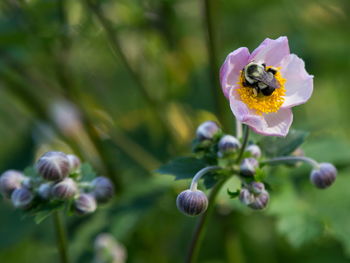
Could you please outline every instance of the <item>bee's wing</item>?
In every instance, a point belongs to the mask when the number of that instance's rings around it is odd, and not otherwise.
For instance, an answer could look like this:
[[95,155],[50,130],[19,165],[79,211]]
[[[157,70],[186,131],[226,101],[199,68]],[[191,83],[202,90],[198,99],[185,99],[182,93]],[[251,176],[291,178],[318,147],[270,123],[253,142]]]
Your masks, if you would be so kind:
[[254,80],[259,81],[273,88],[279,88],[279,85],[277,81],[272,73],[263,71],[259,76],[256,76],[252,77]]

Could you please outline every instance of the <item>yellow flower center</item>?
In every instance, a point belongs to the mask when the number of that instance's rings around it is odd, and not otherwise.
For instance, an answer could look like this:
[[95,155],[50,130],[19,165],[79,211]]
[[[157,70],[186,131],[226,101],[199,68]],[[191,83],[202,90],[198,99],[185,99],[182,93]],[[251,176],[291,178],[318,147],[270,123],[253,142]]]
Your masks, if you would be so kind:
[[[241,70],[240,79],[238,83],[239,87],[236,90],[239,95],[241,100],[251,109],[255,110],[258,115],[266,114],[278,111],[284,102],[285,100],[284,96],[286,91],[284,85],[286,81],[281,75],[279,67],[278,70],[274,76],[279,84],[279,88],[275,89],[271,95],[267,96],[263,95],[264,94],[254,92],[254,88],[250,87],[243,86],[244,79],[244,75]],[[267,69],[272,67],[266,67]]]

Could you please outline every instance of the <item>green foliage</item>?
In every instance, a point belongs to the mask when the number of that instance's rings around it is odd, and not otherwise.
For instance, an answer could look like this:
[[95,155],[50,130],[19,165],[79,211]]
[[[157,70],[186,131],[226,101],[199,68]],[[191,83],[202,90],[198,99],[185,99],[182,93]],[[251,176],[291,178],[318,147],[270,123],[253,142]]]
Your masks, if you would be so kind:
[[158,169],[156,171],[157,173],[171,175],[175,176],[175,180],[186,179],[191,178],[200,170],[206,167],[207,165],[201,160],[197,158],[193,157],[179,157],[162,166]]
[[304,131],[293,130],[291,129],[288,134],[285,138],[269,136],[262,137],[258,144],[261,148],[264,154],[269,157],[285,156],[289,155],[293,152],[300,146],[304,143],[305,140],[309,133]]

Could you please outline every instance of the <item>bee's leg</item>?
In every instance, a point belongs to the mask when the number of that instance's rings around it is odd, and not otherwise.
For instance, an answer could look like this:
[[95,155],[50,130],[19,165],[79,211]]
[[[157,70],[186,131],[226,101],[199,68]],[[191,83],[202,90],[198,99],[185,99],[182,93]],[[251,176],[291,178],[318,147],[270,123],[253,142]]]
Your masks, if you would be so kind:
[[265,96],[269,96],[274,92],[275,88],[268,86],[268,87],[261,90],[262,94]]
[[277,72],[277,69],[272,67],[268,69],[267,68],[267,72],[271,72],[274,76]]
[[255,97],[258,96],[259,88],[257,87],[253,87],[253,94]]

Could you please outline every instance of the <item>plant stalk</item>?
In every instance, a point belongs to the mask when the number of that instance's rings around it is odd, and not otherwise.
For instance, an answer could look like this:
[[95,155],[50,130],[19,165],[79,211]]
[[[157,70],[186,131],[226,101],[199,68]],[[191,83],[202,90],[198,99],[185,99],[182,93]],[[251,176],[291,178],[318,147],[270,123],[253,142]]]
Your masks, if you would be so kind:
[[63,223],[62,219],[58,211],[55,211],[53,214],[54,227],[55,227],[56,232],[57,246],[60,257],[60,262],[63,263],[69,263],[68,257],[67,244],[67,239],[66,234]]

